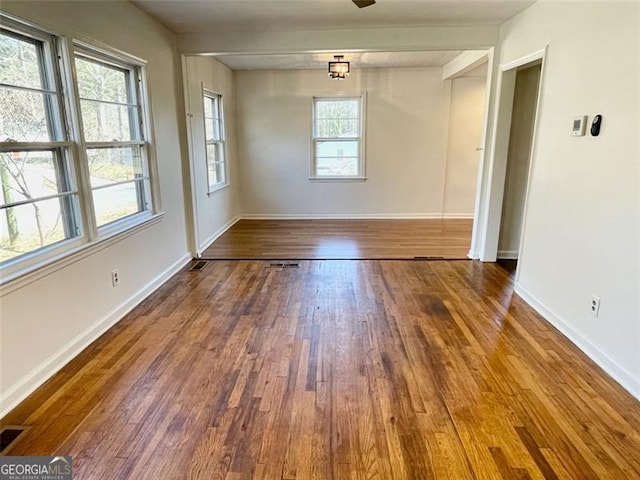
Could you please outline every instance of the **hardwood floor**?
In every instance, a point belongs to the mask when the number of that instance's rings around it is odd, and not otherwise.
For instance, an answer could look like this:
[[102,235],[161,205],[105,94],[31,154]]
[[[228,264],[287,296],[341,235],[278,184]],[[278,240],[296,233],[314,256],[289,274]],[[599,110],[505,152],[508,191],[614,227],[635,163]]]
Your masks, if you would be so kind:
[[298,268],[269,268],[268,261],[209,261],[201,272],[184,271],[168,282],[4,419],[5,424],[33,426],[9,453],[13,455],[73,455],[75,480],[137,479],[160,480],[183,479],[533,479],[640,479],[640,405],[514,294],[509,274],[497,265],[466,261],[303,261]]
[[338,220],[315,219],[311,220],[240,220],[204,251],[202,257],[209,259],[412,259],[416,257],[439,257],[449,259],[463,259],[467,257],[471,241],[472,219],[434,219],[382,220],[378,219]]

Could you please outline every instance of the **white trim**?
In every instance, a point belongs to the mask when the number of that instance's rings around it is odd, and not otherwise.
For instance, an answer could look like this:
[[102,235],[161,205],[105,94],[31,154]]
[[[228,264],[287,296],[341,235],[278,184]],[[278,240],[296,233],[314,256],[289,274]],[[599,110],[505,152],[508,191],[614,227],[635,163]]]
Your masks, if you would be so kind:
[[344,182],[348,183],[349,182],[364,182],[368,180],[368,177],[356,176],[342,176],[344,177],[336,176],[319,176],[317,177],[308,177],[308,180],[317,183],[332,183],[337,182],[339,183]]
[[532,52],[531,53],[508,62],[502,63],[500,64],[500,68],[502,71],[506,71],[510,70],[530,64],[539,60],[543,60],[546,54],[547,50],[547,45],[545,47],[539,50]]
[[127,300],[88,328],[57,351],[0,395],[0,418],[4,417],[9,412],[98,338],[123,318],[134,308],[154,292],[171,277],[191,261],[191,255],[185,254]]
[[229,221],[201,243],[197,252],[197,257],[200,258],[204,250],[206,250],[209,246],[234,225],[239,221],[242,217],[238,215]]
[[189,205],[185,206],[185,212],[187,212],[187,220],[192,252],[195,256],[198,256],[198,247],[200,244],[199,238],[200,234],[199,229],[197,224],[199,216],[199,205],[196,190],[195,163],[195,158],[193,132],[193,113],[191,113],[191,99],[189,70],[187,62],[187,56],[182,53],[181,60],[185,115],[185,120],[187,144],[188,163],[189,183],[183,182],[184,188],[189,190],[184,195],[189,199]]
[[620,365],[608,354],[572,326],[535,297],[520,284],[516,284],[514,290],[520,297],[566,337],[618,383],[636,398],[640,401],[640,379]]
[[398,219],[473,219],[472,215],[462,214],[421,213],[398,213],[380,214],[375,214],[245,214],[240,216],[239,219],[248,220],[281,220],[298,219],[302,220],[325,219],[387,219],[391,220]]
[[126,230],[117,232],[88,243],[84,243],[77,247],[61,251],[57,256],[48,258],[29,266],[28,269],[23,269],[7,275],[2,275],[0,286],[0,298],[10,293],[66,267],[115,244],[130,236],[135,234],[160,222],[165,212],[150,217]]
[[454,79],[463,75],[483,64],[488,61],[488,50],[468,50],[463,52],[442,66],[442,80],[445,81],[450,79]]
[[511,260],[518,259],[519,254],[518,250],[498,250],[497,254],[497,258],[503,259],[507,259]]
[[491,145],[492,135],[490,125],[494,115],[492,107],[492,102],[497,90],[494,90],[497,66],[495,48],[493,46],[487,50],[488,62],[488,67],[485,90],[486,95],[483,115],[482,150],[479,151],[479,159],[476,176],[476,185],[474,203],[474,219],[471,238],[471,246],[468,256],[473,259],[480,259],[480,251],[479,247],[484,234],[482,230],[482,219],[485,214],[486,206],[483,201],[486,186],[484,178],[487,171],[488,154],[487,147]]

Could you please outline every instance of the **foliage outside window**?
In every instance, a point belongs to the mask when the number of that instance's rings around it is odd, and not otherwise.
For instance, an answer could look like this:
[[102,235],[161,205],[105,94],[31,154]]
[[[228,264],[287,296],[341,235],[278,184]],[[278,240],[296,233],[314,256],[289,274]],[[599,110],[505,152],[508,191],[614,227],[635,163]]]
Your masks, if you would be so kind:
[[226,164],[224,142],[224,130],[222,110],[222,96],[205,90],[203,97],[204,101],[204,112],[205,138],[207,169],[208,190],[210,193],[226,185],[227,185]]
[[313,153],[312,178],[359,178],[364,176],[362,148],[362,118],[363,104],[361,95],[354,97],[315,97],[313,112]]
[[96,226],[101,227],[125,217],[146,211],[150,206],[149,172],[144,150],[145,142],[142,130],[138,83],[139,67],[128,65],[106,55],[80,49],[76,50],[75,63],[85,150],[90,180]]
[[1,15],[0,33],[0,237],[0,265],[4,275],[19,273],[50,258],[56,258],[73,248],[125,230],[150,218],[152,210],[150,176],[142,103],[141,67],[123,58],[79,46],[72,50],[60,38]]

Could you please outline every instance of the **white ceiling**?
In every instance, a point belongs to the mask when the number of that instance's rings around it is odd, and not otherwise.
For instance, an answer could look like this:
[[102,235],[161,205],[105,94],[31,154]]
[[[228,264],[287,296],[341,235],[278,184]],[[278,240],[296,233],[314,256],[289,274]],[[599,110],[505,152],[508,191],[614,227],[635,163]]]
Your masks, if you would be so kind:
[[291,69],[326,69],[329,61],[333,60],[333,54],[344,54],[345,60],[351,62],[351,68],[414,67],[439,67],[456,57],[461,51],[417,51],[415,52],[356,52],[352,53],[338,52],[322,53],[270,54],[254,55],[250,54],[232,55],[215,55],[216,58],[233,70],[268,70]]
[[260,31],[325,29],[405,26],[499,25],[532,4],[535,0],[378,0],[375,5],[360,10],[349,0],[130,0],[178,34],[237,31]]

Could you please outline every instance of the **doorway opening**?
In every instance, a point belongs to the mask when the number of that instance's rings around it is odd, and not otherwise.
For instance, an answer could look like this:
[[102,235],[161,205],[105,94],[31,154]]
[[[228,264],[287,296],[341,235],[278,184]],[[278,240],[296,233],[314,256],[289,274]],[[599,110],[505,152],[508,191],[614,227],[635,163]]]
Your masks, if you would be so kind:
[[482,166],[479,173],[475,218],[470,256],[485,262],[495,262],[500,258],[511,263],[512,272],[517,281],[518,271],[515,260],[521,259],[525,250],[527,201],[536,143],[536,125],[539,112],[539,101],[544,83],[544,63],[546,48],[499,65],[493,117],[490,121],[492,128],[485,136],[490,149],[486,158],[487,164]]
[[516,262],[519,256],[523,225],[524,210],[529,176],[534,127],[535,123],[542,62],[538,60],[533,64],[517,68],[515,74],[515,86],[514,90],[505,177],[498,243],[497,259],[502,260],[509,260],[511,265]]

